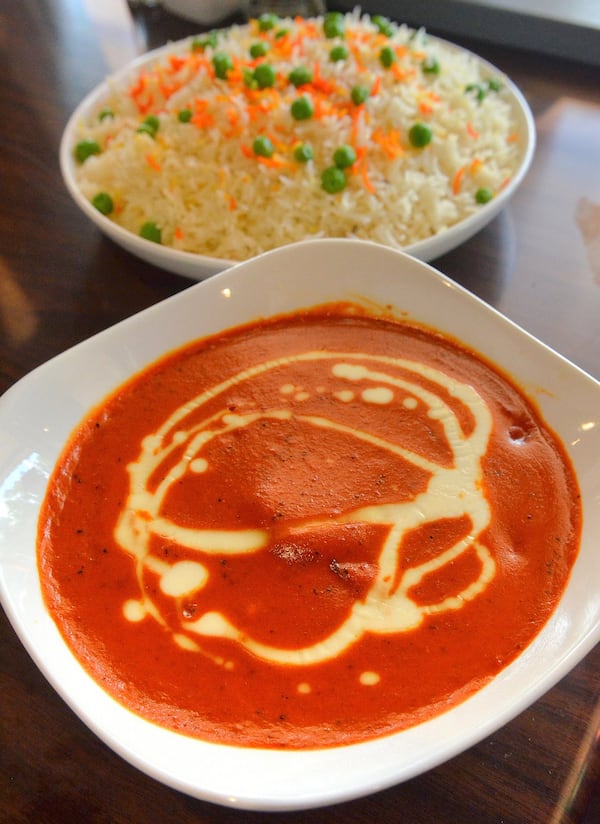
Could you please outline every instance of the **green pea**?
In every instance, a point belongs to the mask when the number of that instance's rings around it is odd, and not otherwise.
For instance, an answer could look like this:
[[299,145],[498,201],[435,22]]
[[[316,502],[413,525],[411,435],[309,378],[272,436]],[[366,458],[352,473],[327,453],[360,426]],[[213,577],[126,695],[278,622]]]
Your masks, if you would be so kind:
[[291,114],[294,119],[300,121],[310,119],[314,113],[314,109],[312,103],[308,97],[302,96],[293,101],[290,108]]
[[196,37],[192,40],[191,49],[193,52],[200,51],[204,51],[208,47],[215,48],[218,43],[218,33],[213,31],[214,32],[209,32],[207,36],[202,38]]
[[269,49],[269,47],[267,43],[263,41],[257,41],[250,46],[249,52],[251,57],[255,59],[266,55]]
[[190,123],[192,116],[192,111],[186,108],[179,111],[178,114],[178,120],[182,123]]
[[481,204],[485,204],[489,202],[493,199],[493,193],[491,189],[487,187],[481,187],[476,191],[475,195],[475,199],[477,203]]
[[486,96],[487,92],[487,88],[484,84],[476,83],[472,83],[465,86],[465,92],[473,94],[478,102],[481,103]]
[[351,145],[344,144],[336,149],[333,155],[334,165],[340,169],[350,168],[356,161],[357,157],[354,149]]
[[141,226],[139,234],[142,238],[152,242],[160,244],[162,241],[162,233],[159,227],[153,222],[146,222]]
[[343,45],[338,45],[331,49],[329,56],[331,61],[334,62],[342,61],[347,59],[349,55],[348,49]]
[[337,37],[343,37],[345,26],[344,14],[340,12],[330,12],[325,15],[323,23],[323,30],[326,38],[331,39]]
[[77,162],[82,163],[89,157],[93,155],[100,154],[101,150],[99,145],[95,140],[89,139],[85,139],[77,143],[74,152]]
[[311,83],[313,76],[312,71],[308,68],[304,66],[297,66],[291,70],[288,76],[289,81],[296,87]]
[[328,193],[332,194],[340,192],[346,187],[347,181],[346,176],[344,171],[336,166],[330,166],[324,170],[321,176],[321,184],[323,189]]
[[160,125],[159,118],[155,115],[150,115],[145,118],[144,122],[151,128],[157,131]]
[[314,152],[312,146],[309,144],[304,143],[298,145],[294,150],[294,158],[297,162],[302,163],[306,163],[314,158]]
[[212,64],[217,78],[226,80],[228,72],[233,69],[233,64],[229,55],[223,52],[216,52],[212,59]]
[[258,24],[259,30],[264,32],[272,30],[278,22],[279,18],[276,14],[270,13],[265,13],[260,15],[258,19]]
[[256,67],[253,73],[253,76],[259,88],[261,89],[271,87],[275,84],[276,78],[276,71],[269,63],[262,63]]
[[244,84],[247,88],[254,89],[258,89],[258,84],[254,76],[254,72],[246,67],[243,67],[242,70]]
[[107,192],[98,192],[92,200],[92,204],[98,211],[104,215],[109,215],[114,209],[114,203],[112,198]]
[[275,151],[272,141],[266,135],[258,135],[253,142],[253,150],[255,155],[268,158],[272,157]]
[[416,148],[423,148],[431,142],[433,134],[431,128],[427,125],[421,122],[416,122],[411,128],[408,133],[410,144]]
[[351,93],[351,99],[355,105],[361,105],[367,100],[370,95],[370,91],[368,87],[360,85],[357,85],[352,88]]
[[160,124],[159,118],[155,115],[149,115],[144,119],[139,127],[138,126],[137,132],[142,133],[146,133],[150,136],[154,138],[159,128]]
[[433,74],[437,75],[440,73],[441,67],[439,62],[436,57],[429,56],[424,59],[421,64],[422,71],[426,74]]
[[110,109],[103,109],[99,114],[98,118],[99,118],[100,123],[106,119],[113,119],[114,117],[114,112]]
[[379,54],[379,58],[381,65],[385,68],[389,68],[395,63],[396,59],[396,55],[393,49],[388,46],[384,46],[381,50]]
[[376,27],[378,31],[388,37],[392,36],[394,32],[394,27],[388,18],[381,15],[374,15],[371,19],[372,22]]

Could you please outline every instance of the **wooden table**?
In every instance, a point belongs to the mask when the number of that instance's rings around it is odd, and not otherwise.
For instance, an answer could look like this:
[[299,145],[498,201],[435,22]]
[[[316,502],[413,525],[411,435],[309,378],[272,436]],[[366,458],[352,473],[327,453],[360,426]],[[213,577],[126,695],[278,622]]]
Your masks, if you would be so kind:
[[[43,679],[2,613],[0,620],[0,822],[19,822],[240,822],[395,822],[491,822],[517,824],[600,821],[597,743],[600,649],[596,648],[557,686],[503,729],[453,760],[402,785],[352,803],[310,812],[271,815],[221,808],[186,797],[138,772],[100,742],[74,715]],[[193,27],[155,8],[131,13],[124,0],[4,0],[0,9],[0,52],[4,75],[0,88],[0,393],[42,362],[94,333],[192,284],[137,260],[106,239],[79,212],[63,186],[58,167],[58,143],[68,115],[84,95],[110,72],[149,47],[192,32]],[[535,115],[539,146],[529,175],[508,208],[476,237],[434,264],[591,374],[600,379],[600,78],[597,69],[506,49],[466,43],[510,75],[522,89]]]

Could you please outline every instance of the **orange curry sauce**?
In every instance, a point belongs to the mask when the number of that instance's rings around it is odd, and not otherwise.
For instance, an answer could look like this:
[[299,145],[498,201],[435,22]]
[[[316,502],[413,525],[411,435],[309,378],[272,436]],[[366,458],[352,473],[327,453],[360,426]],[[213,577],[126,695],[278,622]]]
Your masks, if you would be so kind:
[[465,699],[510,663],[535,637],[557,604],[578,551],[581,515],[577,481],[561,444],[540,418],[535,406],[499,371],[459,344],[431,331],[368,315],[355,307],[337,304],[243,326],[192,344],[147,368],[91,412],[73,435],[51,478],[39,525],[38,560],[45,603],[65,639],[85,668],[118,701],[155,723],[207,740],[246,746],[300,748],[340,745],[391,733],[438,714]]

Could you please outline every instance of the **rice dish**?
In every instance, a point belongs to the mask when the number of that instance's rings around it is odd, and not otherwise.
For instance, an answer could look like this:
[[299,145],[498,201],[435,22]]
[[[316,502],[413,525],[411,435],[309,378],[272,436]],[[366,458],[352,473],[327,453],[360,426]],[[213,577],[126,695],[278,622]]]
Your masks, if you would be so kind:
[[74,151],[77,183],[83,195],[108,219],[141,237],[179,250],[231,260],[242,260],[290,242],[313,237],[357,237],[399,248],[436,235],[482,208],[508,185],[522,161],[526,136],[520,130],[506,80],[471,54],[418,30],[357,11],[308,19],[266,17],[177,42],[120,82],[109,81],[110,92],[86,121],[78,124]]

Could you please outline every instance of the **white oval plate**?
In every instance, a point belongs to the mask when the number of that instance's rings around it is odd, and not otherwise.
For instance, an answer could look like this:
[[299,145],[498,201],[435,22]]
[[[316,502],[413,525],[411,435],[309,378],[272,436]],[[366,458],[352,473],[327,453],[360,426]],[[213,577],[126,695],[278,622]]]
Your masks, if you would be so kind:
[[[233,261],[177,250],[145,240],[103,216],[80,191],[76,179],[73,149],[77,141],[78,126],[110,96],[111,89],[127,84],[145,66],[154,63],[163,56],[189,47],[191,37],[152,51],[138,58],[102,83],[87,95],[68,120],[61,139],[59,158],[62,177],[70,194],[83,213],[107,236],[134,255],[158,267],[195,280],[201,280],[233,265]],[[461,245],[488,224],[506,205],[521,184],[531,164],[536,145],[536,135],[534,119],[526,100],[516,85],[492,64],[456,45],[430,36],[432,42],[443,42],[446,48],[470,54],[492,76],[502,78],[504,92],[512,106],[519,131],[524,137],[520,164],[507,186],[491,201],[469,217],[430,237],[404,247],[403,251],[423,261],[430,261]]]
[[[150,776],[192,796],[233,807],[270,811],[310,808],[359,797],[399,783],[443,762],[494,732],[555,684],[600,640],[600,553],[596,552],[600,526],[599,469],[600,439],[600,384],[428,265],[393,250],[362,241],[332,239],[292,244],[238,265],[124,321],[51,360],[20,381],[0,399],[0,594],[3,606],[21,640],[45,676],[78,716],[117,753]],[[309,751],[278,751],[223,746],[184,737],[143,720],[113,700],[84,671],[68,649],[42,602],[36,563],[36,526],[47,480],[69,434],[89,410],[125,380],[168,351],[194,339],[246,321],[334,300],[349,300],[394,307],[399,316],[427,324],[461,340],[506,370],[536,402],[569,451],[582,488],[584,516],[582,546],[564,596],[542,632],[517,660],[466,702],[429,721],[394,735],[343,748]]]

